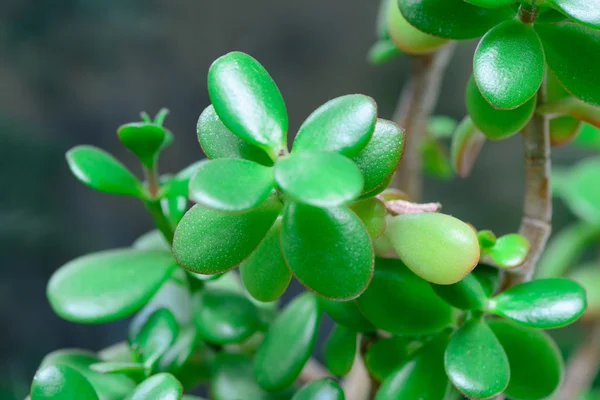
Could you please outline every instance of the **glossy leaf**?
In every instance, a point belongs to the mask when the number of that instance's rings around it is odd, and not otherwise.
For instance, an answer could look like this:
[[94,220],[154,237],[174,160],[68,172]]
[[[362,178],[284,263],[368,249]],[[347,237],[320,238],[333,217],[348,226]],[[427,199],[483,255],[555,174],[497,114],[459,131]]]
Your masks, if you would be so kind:
[[437,213],[419,213],[413,214],[399,215],[389,219],[386,234],[400,258],[415,274],[430,282],[438,284],[449,284],[456,283],[469,273],[479,262],[480,250],[476,232],[467,224],[451,216]]
[[248,339],[260,326],[260,324],[255,307],[247,298],[239,294],[223,290],[205,289],[195,293],[193,298],[194,312],[193,317],[200,336],[206,341],[217,344],[237,343]]
[[296,277],[306,287],[324,297],[336,300],[347,300],[355,298],[365,290],[373,274],[373,250],[371,240],[366,229],[358,217],[345,207],[328,208],[324,209],[296,203],[287,204],[283,219],[282,246],[285,260]]
[[336,376],[345,376],[350,372],[355,358],[357,346],[357,332],[342,326],[336,325],[324,344],[324,351],[323,355],[325,364],[328,370]]
[[[390,259],[377,259],[375,272],[368,288],[357,300],[359,308],[368,320],[378,328],[394,334],[405,335],[417,335],[433,333],[440,330],[449,324],[452,318],[452,308],[436,295],[428,283],[411,272],[400,260]],[[427,318],[422,317],[427,314]]]
[[378,41],[370,47],[368,53],[367,58],[370,63],[374,65],[378,65],[383,64],[391,60],[400,54],[401,54],[396,45],[392,40],[387,39]]
[[524,263],[530,251],[530,243],[524,236],[517,234],[508,234],[497,239],[496,243],[489,252],[490,257],[492,258],[497,265],[503,268],[516,268]]
[[189,183],[190,199],[204,206],[215,210],[229,212],[244,212],[256,207],[265,200],[274,188],[274,179],[272,169],[248,160],[232,159],[220,159],[203,162],[199,167]]
[[338,153],[348,157],[354,156],[360,152],[369,141],[373,132],[377,117],[377,107],[375,101],[370,97],[358,94],[338,97],[325,103],[312,113],[304,122],[300,128],[294,141],[293,148],[294,153],[307,151],[316,152],[321,151]]
[[474,79],[472,77],[467,84],[466,95],[466,101],[467,109],[472,120],[476,127],[491,140],[498,140],[505,139],[521,131],[527,124],[534,114],[537,99],[536,95],[522,105],[512,110],[499,110],[492,107],[480,92]]
[[86,185],[98,191],[115,194],[126,195],[137,197],[144,197],[144,190],[140,181],[121,163],[108,153],[98,148],[91,146],[77,146],[66,152],[66,157],[69,167],[76,178]]
[[507,355],[511,372],[510,382],[505,391],[506,395],[512,399],[518,400],[545,399],[551,396],[560,384],[563,371],[563,361],[558,348],[549,335],[540,330],[522,327],[508,321],[493,319],[487,322],[502,345]]
[[363,315],[358,308],[355,301],[336,301],[327,299],[320,297],[319,299],[319,303],[322,309],[338,324],[359,332],[374,332],[376,329]]
[[52,308],[61,317],[74,322],[91,323],[107,322],[125,317],[143,307],[169,277],[176,266],[172,257],[169,253],[158,251],[149,251],[130,249],[104,251],[84,256],[67,263],[54,273],[48,284],[47,293]]
[[545,64],[544,51],[539,37],[533,29],[532,24],[526,24],[518,20],[511,20],[502,23],[491,30],[484,36],[478,46],[474,56],[474,78],[483,97],[493,106],[498,109],[511,110],[524,104],[534,96],[540,87],[545,73]]
[[597,318],[600,314],[600,267],[597,263],[593,262],[592,263],[588,263],[578,267],[574,271],[570,273],[568,277],[581,285],[586,290],[587,308],[584,316],[590,319]]
[[282,205],[275,196],[271,196],[256,208],[246,213],[235,215],[227,214],[205,208],[197,205],[188,211],[181,221],[176,230],[173,244],[173,254],[181,266],[193,272],[209,275],[225,272],[235,267],[252,253],[258,246],[267,233],[281,211]]
[[[588,28],[571,23],[560,23],[558,24],[537,24],[535,28],[543,42],[548,66],[554,73],[563,86],[571,93],[582,100],[591,104],[600,105],[600,93],[597,89],[600,84],[600,75],[596,73],[596,66],[600,64],[600,31]],[[586,57],[581,57],[582,51],[585,51]]]
[[150,399],[173,400],[180,400],[183,394],[183,389],[181,384],[173,375],[166,373],[159,373],[148,378],[138,385],[133,393],[126,398],[126,400],[145,400]]
[[300,373],[311,353],[314,345],[320,319],[320,314],[317,299],[314,295],[306,293],[295,298],[276,319],[267,332],[264,339],[257,352],[254,361],[254,375],[260,386],[269,391],[278,390],[286,387],[293,383]]
[[579,0],[549,0],[548,3],[553,7],[558,10],[571,19],[580,23],[580,24],[588,26],[595,29],[600,29],[600,0],[587,0],[583,1]]
[[117,132],[120,141],[139,158],[143,165],[149,168],[155,164],[157,156],[167,137],[166,131],[162,126],[152,123],[145,123],[131,123],[120,126]]
[[500,272],[497,268],[487,265],[481,263],[473,270],[472,274],[477,278],[481,285],[483,289],[486,296],[490,296],[495,293],[499,286],[500,282]]
[[338,383],[331,379],[326,378],[313,381],[310,382],[301,388],[294,396],[291,400],[344,400],[345,398],[343,390]]
[[286,148],[286,137],[288,126],[288,118],[284,102],[280,92],[272,78],[260,63],[249,55],[239,52],[231,52],[217,59],[211,66],[208,73],[208,90],[211,101],[217,114],[225,126],[238,137],[267,151],[273,159]]
[[252,296],[259,301],[268,302],[278,299],[286,290],[290,282],[292,274],[287,265],[283,256],[281,248],[281,233],[282,227],[281,220],[277,220],[263,241],[252,255],[246,260],[240,264],[240,275],[245,287]]
[[518,2],[518,0],[464,0],[467,2],[480,7],[490,8],[494,8],[501,7],[508,5],[513,4]]
[[404,363],[387,377],[380,387],[376,395],[375,400],[385,400],[394,399],[411,400],[434,399],[444,399],[450,385],[443,366],[444,356],[444,351],[448,342],[448,335],[444,332],[428,343],[410,359]]
[[551,328],[556,328],[570,324],[582,315],[586,307],[586,294],[584,289],[574,281],[562,278],[549,278],[523,283],[508,289],[491,299],[488,305],[488,310],[493,313],[510,319],[524,326],[546,329]]
[[478,231],[478,238],[480,246],[481,249],[486,251],[492,248],[493,248],[497,241],[497,238],[493,232],[488,230]]
[[474,318],[463,325],[452,337],[445,352],[444,363],[446,372],[450,380],[459,391],[471,398],[486,399],[502,393],[509,383],[510,369],[507,356],[498,340],[488,325],[482,320]]
[[137,335],[131,340],[131,346],[138,359],[150,368],[154,366],[161,356],[164,355],[169,348],[174,342],[179,332],[179,326],[172,313],[166,309],[160,309],[152,313]]
[[203,151],[209,159],[233,158],[250,160],[269,167],[273,162],[265,151],[233,134],[221,121],[215,111],[211,104],[202,112],[197,123],[197,131],[198,139]]
[[431,284],[432,287],[436,294],[449,304],[455,307],[466,310],[475,309],[483,309],[487,301],[487,296],[484,289],[478,279],[473,274],[469,274],[460,281],[451,285],[441,285]]
[[409,341],[405,338],[396,336],[394,337],[379,339],[372,343],[367,349],[364,355],[364,363],[370,375],[380,382],[384,381],[391,373],[398,369],[398,367],[407,361],[409,350]]
[[336,153],[322,152],[303,152],[296,154],[296,153],[281,159],[276,163],[274,171],[276,183],[287,194],[298,201],[320,207],[330,207],[343,204],[358,197],[363,188],[363,179],[357,166],[349,159]]
[[98,400],[99,398],[93,387],[87,379],[79,372],[75,369],[66,365],[57,364],[55,365],[49,365],[37,371],[34,377],[31,389],[31,400],[63,400],[67,399],[90,400]]
[[398,0],[398,4],[402,14],[409,23],[418,29],[428,34],[444,38],[461,40],[479,37],[498,24],[515,16],[514,10],[510,7],[505,7],[497,9],[484,9],[467,3],[463,0]]
[[127,362],[100,362],[89,366],[93,370],[103,374],[122,374],[129,377],[134,380],[143,380],[145,376],[146,372],[146,368],[143,363]]
[[390,121],[378,119],[371,139],[364,149],[352,159],[360,170],[364,179],[363,189],[362,193],[369,193],[380,187],[386,188],[388,182],[397,168],[404,151],[405,141],[405,135],[403,130],[397,125]]
[[104,362],[130,362],[134,359],[129,345],[126,341],[122,341],[109,346],[101,350],[97,354],[98,358]]
[[465,117],[458,126],[452,140],[451,149],[451,159],[454,170],[460,177],[464,178],[469,176],[481,149],[487,138],[477,128],[470,117]]
[[366,227],[369,234],[372,238],[376,238],[382,235],[385,229],[387,212],[383,202],[375,198],[371,198],[351,203],[349,208],[356,213]]

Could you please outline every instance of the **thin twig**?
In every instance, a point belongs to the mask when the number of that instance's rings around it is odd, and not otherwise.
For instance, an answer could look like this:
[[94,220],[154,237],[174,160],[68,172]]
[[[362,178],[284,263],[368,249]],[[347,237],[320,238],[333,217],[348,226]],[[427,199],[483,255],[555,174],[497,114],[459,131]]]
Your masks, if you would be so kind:
[[600,367],[600,321],[596,321],[584,341],[579,347],[569,360],[566,367],[566,374],[558,396],[558,400],[571,400],[576,399],[586,390],[590,387]]
[[407,137],[404,155],[397,173],[393,180],[392,187],[398,188],[406,192],[413,201],[419,201],[422,190],[422,166],[420,150],[421,140],[425,133],[427,120],[433,111],[438,99],[444,74],[457,42],[450,42],[436,52],[431,54],[412,56],[413,64],[413,69],[411,77],[400,96],[393,120],[406,130]]

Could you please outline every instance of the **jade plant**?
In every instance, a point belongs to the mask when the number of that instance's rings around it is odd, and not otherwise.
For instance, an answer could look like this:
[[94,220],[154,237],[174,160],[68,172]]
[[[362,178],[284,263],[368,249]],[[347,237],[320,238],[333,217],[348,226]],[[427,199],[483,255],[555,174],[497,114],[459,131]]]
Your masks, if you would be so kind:
[[[544,330],[568,326],[585,313],[589,297],[581,283],[557,275],[531,280],[550,230],[549,148],[552,136],[548,119],[572,122],[560,145],[577,136],[583,121],[596,124],[600,92],[593,69],[600,49],[600,15],[589,1],[389,0],[382,5],[379,41],[369,58],[379,62],[402,50],[423,62],[394,119],[402,124],[380,118],[374,99],[358,94],[339,96],[314,110],[295,133],[288,132],[288,115],[282,95],[266,69],[250,55],[235,51],[218,58],[209,68],[207,85],[211,104],[201,112],[197,125],[198,142],[207,158],[172,174],[160,174],[157,160],[175,137],[165,126],[166,110],[117,128],[118,139],[141,162],[142,180],[107,152],[91,146],[78,146],[67,153],[68,165],[78,180],[97,191],[140,198],[157,228],[141,236],[131,246],[82,256],[60,267],[50,279],[46,295],[58,316],[75,323],[103,323],[131,317],[126,340],[96,352],[73,349],[58,350],[44,357],[31,385],[31,400],[86,399],[183,399],[246,400],[440,399],[545,399],[557,393],[565,371],[556,343]],[[501,139],[524,132],[526,177],[524,217],[520,232],[498,235],[441,212],[440,202],[418,203],[421,170],[439,177],[467,176],[485,139]],[[440,80],[435,65],[445,65],[454,40],[484,36],[474,57],[474,76],[466,87],[469,117],[459,123],[430,115]],[[324,313],[336,323],[322,347],[324,366],[313,356]],[[279,309],[278,303],[293,278],[307,289]],[[407,192],[397,188],[407,177],[414,183]],[[449,156],[440,142],[445,138],[453,140]]]

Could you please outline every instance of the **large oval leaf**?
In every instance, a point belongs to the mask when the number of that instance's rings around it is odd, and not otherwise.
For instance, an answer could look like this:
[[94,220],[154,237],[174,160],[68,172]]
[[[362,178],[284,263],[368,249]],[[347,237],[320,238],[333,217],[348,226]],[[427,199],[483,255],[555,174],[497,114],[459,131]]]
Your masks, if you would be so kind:
[[280,92],[272,78],[260,63],[249,55],[239,52],[231,52],[217,59],[211,66],[208,73],[208,90],[211,101],[220,119],[229,130],[241,138],[267,151],[272,158],[276,158],[279,153],[286,148],[286,137],[288,126],[288,118],[284,102]]
[[282,238],[282,249],[287,263],[298,280],[309,289],[327,298],[338,300],[347,300],[355,298],[365,290],[373,274],[373,249],[369,235],[359,218],[345,207],[330,208],[324,209],[296,203],[289,203],[286,208],[283,221]]
[[86,323],[98,323],[111,321],[125,317],[143,307],[177,267],[170,253],[158,251],[149,251],[130,249],[121,249],[95,253],[78,258],[64,265],[54,273],[48,284],[47,291],[48,298],[53,309],[58,315],[70,321]]
[[450,380],[459,390],[470,398],[483,399],[490,398],[504,391],[509,382],[510,374],[510,369],[507,356],[498,340],[488,325],[482,320],[474,318],[463,325],[452,337],[445,353],[444,361],[445,369]]
[[211,209],[228,212],[242,212],[254,208],[266,199],[274,187],[273,169],[251,161],[236,159],[220,159],[207,161],[200,164],[189,183],[189,193],[190,199]]
[[363,315],[358,308],[355,301],[336,301],[327,299],[320,297],[319,302],[323,310],[337,323],[359,332],[374,332],[376,329]]
[[198,205],[189,210],[180,222],[175,233],[173,245],[173,254],[181,266],[193,272],[210,275],[225,272],[235,267],[252,253],[256,249],[275,221],[283,206],[275,196],[271,196],[256,208],[246,213],[233,215],[211,210]]
[[544,51],[540,39],[534,30],[531,24],[527,24],[515,19],[503,23],[490,30],[482,39],[478,46],[474,56],[474,78],[484,98],[497,109],[511,110],[523,105],[534,96],[540,87],[545,73],[545,64]]
[[355,358],[357,346],[357,332],[349,329],[343,326],[337,325],[330,334],[325,343],[323,353],[325,364],[329,371],[336,376],[343,376],[348,374],[352,367]]
[[413,27],[403,16],[399,10],[397,0],[384,0],[383,3],[387,3],[386,10],[387,18],[387,27],[390,37],[395,45],[403,52],[410,54],[425,54],[433,52],[441,46],[445,44],[448,40],[427,34]]
[[336,98],[325,103],[312,113],[301,126],[294,141],[293,151],[297,153],[305,151],[326,151],[337,152],[348,157],[352,157],[362,150],[368,142],[373,132],[377,116],[377,107],[375,101],[370,97],[358,94],[354,94]]
[[138,385],[133,393],[126,398],[126,400],[145,400],[150,399],[173,400],[180,400],[183,394],[183,389],[181,384],[173,375],[166,373],[159,373],[148,378]]
[[364,363],[370,375],[380,382],[383,381],[402,364],[407,361],[408,357],[409,340],[403,337],[394,336],[394,337],[379,339],[370,345],[364,355]]
[[[436,295],[428,283],[411,272],[400,260],[388,259],[377,259],[375,272],[368,288],[357,300],[357,304],[368,320],[378,328],[395,334],[410,335],[416,335],[432,333],[440,330],[451,322],[452,314],[452,308]],[[422,317],[427,314],[427,318]]]
[[311,353],[314,345],[320,319],[320,314],[317,299],[314,295],[306,293],[295,298],[276,319],[267,332],[263,341],[256,354],[254,362],[254,375],[260,386],[270,391],[282,389],[293,383],[300,373]]
[[90,400],[98,400],[99,398],[93,387],[87,379],[79,372],[75,369],[66,365],[57,364],[55,365],[49,365],[39,370],[34,377],[31,389],[31,400],[62,400],[67,399]]
[[292,399],[293,400],[344,400],[345,398],[343,390],[338,383],[331,379],[320,379],[308,383],[299,390]]
[[571,19],[595,29],[600,29],[600,0],[548,0],[549,4],[553,7],[558,10]]
[[349,159],[336,153],[326,152],[302,152],[297,154],[295,153],[279,160],[275,166],[275,178],[280,188],[287,194],[298,201],[320,207],[330,207],[343,204],[358,197],[363,188],[363,178],[357,166]]

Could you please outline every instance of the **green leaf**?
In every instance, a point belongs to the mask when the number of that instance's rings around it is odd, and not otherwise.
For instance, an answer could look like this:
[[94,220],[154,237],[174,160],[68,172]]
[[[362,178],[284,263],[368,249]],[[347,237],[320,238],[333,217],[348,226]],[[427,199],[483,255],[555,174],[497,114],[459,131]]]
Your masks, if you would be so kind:
[[515,12],[510,6],[497,9],[485,9],[471,5],[462,0],[397,0],[401,12],[407,21],[416,28],[428,34],[445,38],[461,40],[479,37],[498,24],[515,16]]
[[260,301],[267,302],[273,301],[279,298],[285,291],[290,283],[292,274],[287,265],[283,256],[281,248],[281,236],[282,226],[281,219],[278,219],[272,227],[263,241],[252,255],[246,260],[240,264],[240,275],[246,289],[254,298]]
[[371,192],[379,188],[384,189],[396,170],[404,152],[405,140],[405,135],[403,130],[393,122],[381,119],[378,119],[371,139],[364,149],[352,159],[360,170],[364,179],[363,194]]
[[409,347],[409,340],[402,337],[395,336],[388,338],[378,339],[369,346],[364,356],[364,363],[370,375],[374,377],[377,381],[383,382],[386,378],[408,359]]
[[86,185],[98,191],[115,194],[126,195],[137,197],[145,197],[144,189],[140,181],[122,164],[107,152],[92,146],[77,146],[66,152],[66,157],[69,167],[76,178]]
[[[600,76],[595,69],[600,63],[600,31],[595,30],[572,23],[560,23],[558,24],[537,24],[535,28],[543,43],[548,65],[563,86],[571,93],[582,100],[591,104],[600,105],[600,93],[597,89],[600,85]],[[585,58],[580,56],[586,54]]]
[[120,126],[117,132],[119,138],[122,143],[139,158],[143,165],[150,168],[155,164],[157,157],[167,137],[166,131],[162,126],[152,123],[131,123]]
[[476,50],[474,57],[474,78],[482,95],[495,109],[511,110],[523,105],[533,97],[541,86],[545,71],[545,64],[544,51],[540,39],[534,30],[531,24],[527,24],[515,19],[502,23],[491,30],[483,37]]
[[[434,333],[449,325],[452,319],[452,308],[437,296],[427,282],[415,275],[399,260],[377,258],[376,267],[371,283],[368,288],[357,300],[358,307],[368,320],[378,328],[394,334],[405,335],[417,335]],[[422,317],[427,314],[427,318]]]
[[344,400],[345,398],[343,390],[338,383],[331,379],[325,378],[323,379],[315,380],[310,382],[301,388],[294,396],[291,400]]
[[205,289],[195,293],[193,298],[194,310],[193,319],[200,336],[206,341],[217,344],[224,344],[241,342],[249,338],[260,327],[260,323],[255,306],[244,296],[225,290]]
[[374,332],[376,329],[363,315],[358,308],[355,301],[336,301],[327,299],[320,297],[319,299],[319,303],[322,309],[338,324],[359,332]]
[[139,237],[133,242],[132,247],[139,250],[153,250],[157,251],[170,252],[170,246],[160,231],[156,230],[151,231],[147,232]]
[[345,207],[328,208],[324,209],[296,203],[291,203],[286,206],[283,220],[282,245],[285,260],[296,277],[306,287],[324,297],[336,300],[349,300],[357,297],[367,288],[373,272],[373,250],[371,240],[366,229],[358,217]]
[[[157,368],[161,372],[168,372],[179,376],[182,370],[190,360],[197,348],[202,349],[204,348],[198,345],[198,337],[196,328],[190,324],[181,328],[175,341],[160,359]],[[199,375],[196,367],[195,375]],[[197,360],[199,356],[193,357]],[[202,353],[200,350],[196,353]]]
[[479,280],[473,275],[473,274],[469,274],[460,281],[451,285],[441,285],[431,284],[432,287],[436,294],[449,304],[458,308],[467,310],[484,308],[487,301],[487,296]]
[[244,212],[256,207],[265,200],[274,188],[273,169],[265,167],[252,161],[236,159],[220,159],[207,161],[201,164],[189,182],[190,199],[204,206],[215,210],[229,212]]
[[512,399],[518,400],[545,399],[552,395],[559,386],[563,372],[563,362],[558,348],[549,336],[540,330],[522,327],[508,321],[493,319],[488,321],[490,327],[502,345],[507,355],[511,371],[509,384],[505,391],[506,395]]
[[126,341],[122,341],[109,346],[99,351],[98,354],[99,359],[105,362],[130,362],[134,359],[129,345]]
[[524,326],[546,329],[551,328],[556,328],[570,324],[579,318],[586,309],[586,294],[584,289],[574,281],[562,278],[549,278],[523,283],[508,289],[491,299],[488,304],[489,312],[506,317]]
[[385,40],[380,40],[373,44],[370,48],[367,55],[367,59],[371,64],[376,65],[380,65],[385,63],[391,60],[400,54],[401,54],[396,45],[393,41],[387,39]]
[[458,126],[458,122],[454,118],[442,115],[434,115],[429,118],[427,122],[427,131],[428,135],[434,138],[438,139],[447,138],[451,138],[456,130]]
[[591,28],[600,29],[600,0],[549,0],[548,3],[553,7],[571,19]]
[[449,389],[450,385],[443,366],[444,356],[444,351],[448,342],[448,333],[442,333],[416,353],[415,356],[404,363],[387,377],[380,387],[376,395],[375,400],[383,400],[398,399],[407,400],[436,399],[444,399]]
[[389,219],[386,234],[400,258],[415,274],[430,282],[442,285],[456,283],[469,273],[478,263],[480,255],[480,249],[476,232],[471,226],[451,216],[438,213],[418,213],[412,214],[399,215]]
[[48,284],[47,295],[53,310],[61,317],[74,322],[89,323],[99,323],[113,321],[127,316],[143,307],[169,277],[177,265],[169,253],[158,251],[147,251],[131,249],[120,249],[100,252],[78,258],[64,265],[54,273]]
[[176,227],[187,210],[188,208],[188,193],[189,179],[181,179],[177,177],[167,183],[167,186],[163,193],[164,193],[160,201],[160,207],[164,215],[172,227]]
[[293,154],[281,159],[276,163],[274,171],[276,182],[283,191],[294,199],[300,202],[320,207],[330,207],[343,204],[359,196],[363,188],[363,179],[357,166],[349,159],[339,154],[328,152],[302,152]]
[[31,400],[63,400],[67,399],[90,400],[98,400],[99,398],[93,387],[87,379],[79,372],[75,369],[66,365],[49,365],[41,369],[35,374],[31,389]]
[[466,96],[466,102],[468,113],[476,127],[491,140],[498,140],[505,139],[521,131],[527,124],[534,114],[537,100],[536,95],[522,105],[512,110],[501,110],[493,108],[481,94],[473,77],[467,83]]
[[180,400],[183,394],[183,389],[181,384],[173,375],[166,373],[159,373],[145,380],[137,386],[134,392],[125,399],[128,400],[145,400],[150,399],[173,400]]
[[480,263],[473,271],[472,274],[477,278],[481,285],[484,290],[485,295],[489,297],[496,292],[500,283],[500,272],[497,268]]
[[600,178],[600,158],[591,158],[581,162],[571,169],[569,173],[569,177],[561,191],[561,195],[573,213],[584,221],[596,226],[600,225],[600,186],[596,184]]
[[470,117],[465,117],[458,126],[452,140],[451,151],[451,158],[454,171],[462,178],[468,177],[478,156],[481,149],[487,138],[477,128]]
[[250,160],[266,166],[271,166],[273,162],[264,150],[248,142],[233,134],[223,123],[219,118],[214,109],[213,105],[210,105],[202,112],[197,123],[197,131],[198,139],[203,151],[209,159],[233,158]]
[[495,245],[490,249],[489,254],[497,265],[503,268],[516,268],[524,263],[530,251],[530,243],[524,236],[517,234],[509,234],[498,238]]
[[264,339],[255,356],[254,363],[254,375],[260,386],[269,391],[278,390],[290,385],[295,381],[311,354],[315,341],[320,319],[320,314],[317,299],[314,295],[306,293],[295,298],[275,320],[267,332]]
[[217,59],[211,66],[208,73],[208,90],[210,98],[216,112],[223,123],[230,131],[242,139],[263,149],[274,159],[286,148],[286,137],[288,126],[288,118],[284,102],[280,92],[272,78],[261,64],[249,55],[239,52],[231,52]]
[[256,208],[246,213],[233,215],[207,209],[197,205],[191,208],[182,219],[176,230],[173,245],[173,254],[181,266],[193,272],[209,275],[225,272],[235,267],[249,256],[259,245],[275,221],[281,210],[282,206],[276,196],[271,196]]
[[600,150],[600,129],[597,128],[588,124],[583,124],[582,128],[578,135],[574,138],[573,144],[582,147],[593,150]]
[[179,326],[172,313],[168,309],[159,309],[152,313],[137,335],[131,341],[131,347],[137,358],[145,364],[149,369],[153,368],[160,358],[170,347],[175,341],[179,332]]
[[577,137],[582,127],[582,121],[570,116],[561,116],[550,120],[550,140],[552,146],[559,146],[570,142]]
[[421,142],[420,146],[420,150],[423,167],[424,172],[428,175],[435,178],[445,180],[451,179],[453,177],[454,173],[446,147],[438,140],[426,136]]
[[381,200],[374,198],[367,198],[369,199],[360,200],[352,203],[349,208],[359,217],[365,226],[370,236],[374,239],[382,235],[384,232],[386,225],[386,221],[385,219],[387,215],[386,207]]
[[471,398],[487,399],[503,392],[509,383],[510,373],[508,358],[501,345],[491,329],[483,320],[475,318],[466,322],[452,337],[445,352],[444,363],[446,372],[450,380],[460,392]]
[[587,308],[583,317],[587,319],[596,318],[600,315],[600,266],[595,262],[591,262],[578,267],[568,275],[568,277],[581,285],[586,290]]
[[467,2],[480,7],[491,8],[496,8],[505,6],[513,4],[518,2],[520,0],[464,0]]
[[493,248],[497,241],[497,238],[493,232],[488,230],[478,231],[478,238],[480,246],[483,252],[484,250],[487,251],[492,248]]
[[345,376],[350,372],[355,358],[357,346],[357,332],[340,325],[336,325],[325,342],[323,353],[324,361],[327,368],[331,373],[337,376]]
[[357,94],[338,97],[325,103],[312,113],[301,126],[294,141],[292,152],[297,153],[307,151],[313,152],[317,151],[336,152],[348,157],[356,156],[366,145],[372,136],[377,117],[377,105],[371,97]]
[[134,380],[139,381],[144,380],[146,372],[146,368],[144,364],[133,362],[104,362],[96,363],[89,366],[93,370],[103,374],[122,374],[129,377]]

